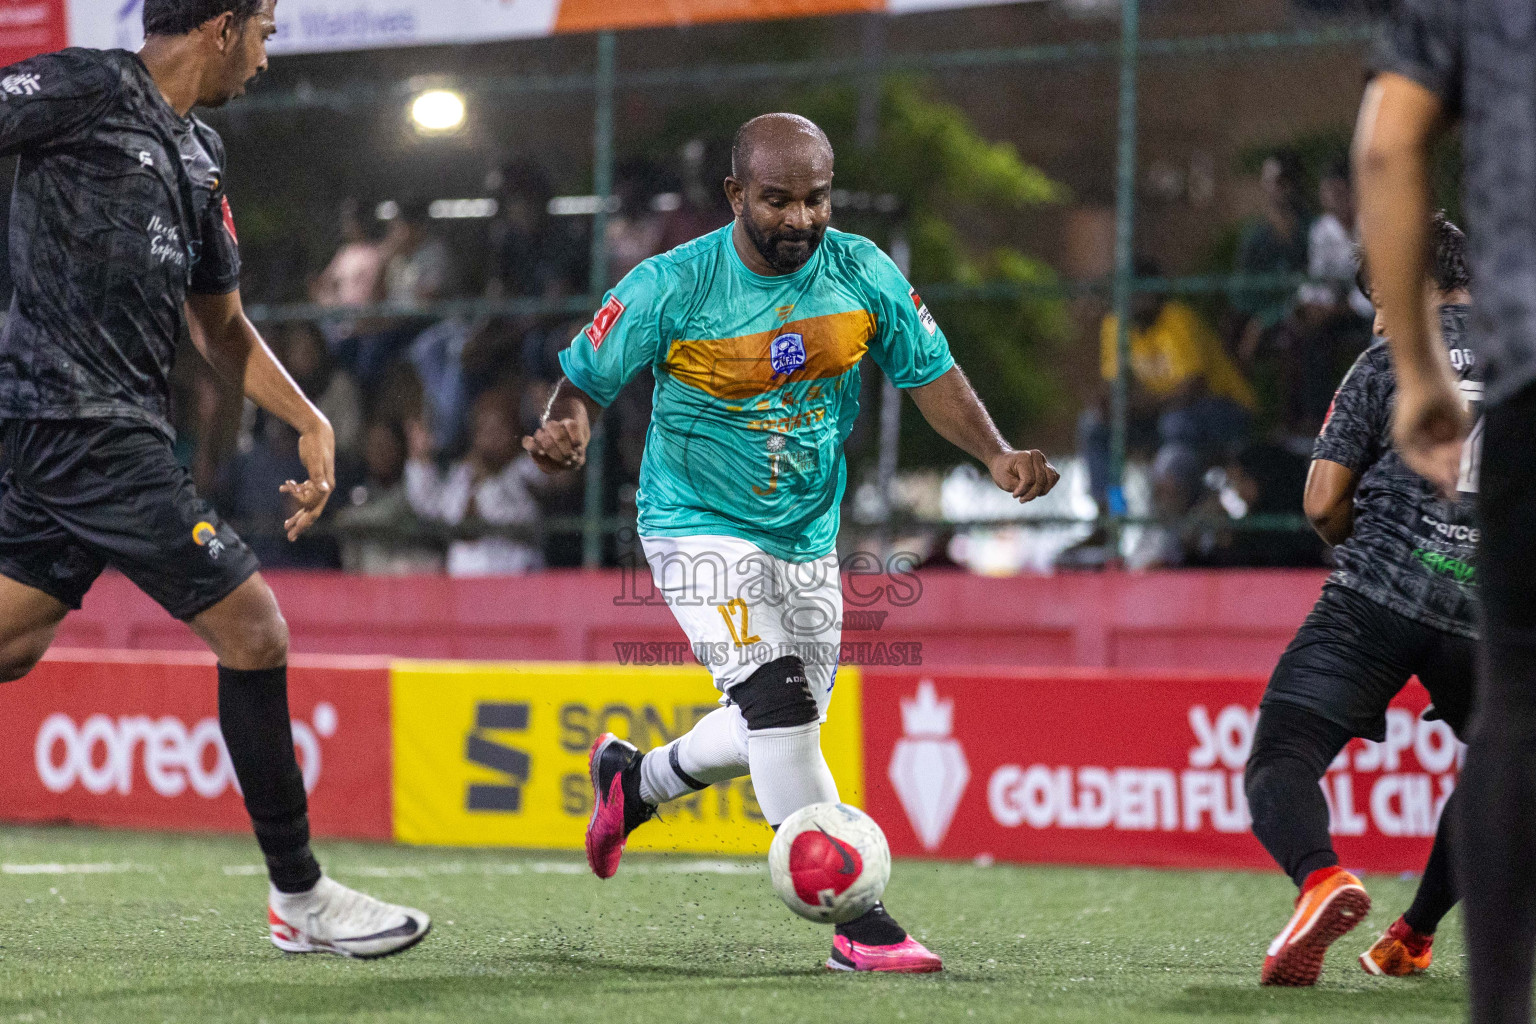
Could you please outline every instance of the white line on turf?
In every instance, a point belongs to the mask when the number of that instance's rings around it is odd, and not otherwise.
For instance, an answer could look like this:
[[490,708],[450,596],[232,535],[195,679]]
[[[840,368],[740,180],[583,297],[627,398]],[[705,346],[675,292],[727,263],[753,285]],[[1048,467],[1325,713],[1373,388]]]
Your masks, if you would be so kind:
[[97,874],[121,873],[139,871],[148,872],[156,869],[148,866],[125,863],[46,863],[22,864],[2,863],[0,867],[0,874],[31,875]]
[[[335,867],[336,874],[372,878],[422,878],[430,876],[475,874],[493,876],[530,874],[585,875],[589,870],[584,863],[565,861],[533,861],[529,862],[491,862],[472,864],[456,862],[423,866],[407,866],[339,865]],[[753,875],[763,873],[764,867],[758,863],[721,860],[693,860],[674,862],[640,863],[626,866],[624,870],[629,874]],[[222,872],[228,876],[257,876],[266,874],[264,865],[225,865]]]

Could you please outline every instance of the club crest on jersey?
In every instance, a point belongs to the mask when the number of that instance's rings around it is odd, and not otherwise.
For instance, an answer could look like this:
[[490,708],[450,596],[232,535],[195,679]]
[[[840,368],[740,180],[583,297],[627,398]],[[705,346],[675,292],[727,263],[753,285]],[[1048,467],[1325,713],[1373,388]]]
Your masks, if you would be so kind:
[[584,333],[596,351],[601,345],[626,308],[616,296],[611,296],[596,314],[592,323],[585,328]]
[[938,328],[936,321],[915,289],[909,289],[909,295],[917,312],[920,321],[931,336],[936,335]]
[[787,375],[803,367],[807,361],[807,357],[802,334],[798,333],[785,333],[774,338],[770,344],[770,363],[775,375]]

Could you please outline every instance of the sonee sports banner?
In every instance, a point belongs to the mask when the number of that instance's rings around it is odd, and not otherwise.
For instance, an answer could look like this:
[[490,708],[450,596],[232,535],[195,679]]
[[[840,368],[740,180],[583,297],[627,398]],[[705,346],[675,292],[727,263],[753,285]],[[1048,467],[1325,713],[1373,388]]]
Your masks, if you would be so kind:
[[[1032,862],[1265,869],[1274,865],[1252,834],[1242,780],[1264,683],[1260,678],[1061,671],[899,671],[865,672],[864,709],[867,809],[885,829],[894,854]],[[1344,865],[1375,871],[1421,871],[1443,806],[1454,788],[1463,749],[1445,722],[1421,720],[1428,696],[1415,682],[1392,702],[1383,744],[1353,740],[1331,765],[1322,784],[1331,811],[1331,832]]]
[[[1264,681],[1258,677],[1072,671],[842,669],[822,741],[843,798],[865,807],[881,825],[897,856],[1078,864],[1268,869],[1270,861],[1251,833],[1242,780]],[[591,808],[586,756],[595,737],[610,730],[648,750],[679,735],[716,707],[717,696],[704,669],[551,663],[482,664],[297,658],[290,669],[291,721],[317,835],[434,844],[577,850]],[[217,675],[208,656],[54,652],[27,678],[0,689],[0,822],[67,822],[155,829],[244,831],[248,826],[217,723]],[[1396,872],[1422,869],[1441,810],[1454,788],[1463,749],[1443,722],[1422,720],[1428,696],[1414,683],[1392,704],[1384,743],[1351,742],[1322,783],[1340,856],[1350,868]],[[637,832],[633,849],[760,856],[771,839],[747,778],[664,806],[660,823]]]
[[[580,850],[592,806],[587,757],[596,737],[610,731],[648,751],[680,736],[718,706],[718,694],[704,669],[565,664],[471,664],[400,662],[393,671],[396,838],[409,843]],[[662,806],[660,823],[635,832],[630,849],[724,854],[765,854],[772,837],[745,776]],[[850,667],[839,672],[828,723],[822,729],[822,747],[843,799],[857,804],[863,799],[859,671]]]
[[[1020,0],[299,0],[280,0],[276,9],[278,32],[270,47],[275,54],[336,51],[433,44],[468,43],[572,33],[741,20],[779,19],[878,11],[896,14],[1012,2]],[[136,49],[142,42],[142,0],[0,0],[0,54],[8,54],[3,63],[67,45],[63,30],[67,17],[69,45]]]

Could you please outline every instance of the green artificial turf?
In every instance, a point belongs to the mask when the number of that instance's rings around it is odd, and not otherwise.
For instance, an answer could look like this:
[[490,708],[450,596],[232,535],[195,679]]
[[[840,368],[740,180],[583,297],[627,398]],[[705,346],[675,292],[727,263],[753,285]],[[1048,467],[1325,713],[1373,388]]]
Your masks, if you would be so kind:
[[1368,978],[1353,959],[1407,904],[1413,883],[1383,876],[1365,879],[1378,908],[1367,923],[1334,947],[1321,983],[1313,990],[1270,990],[1256,985],[1265,945],[1287,918],[1294,890],[1281,875],[896,863],[887,897],[894,914],[947,960],[943,975],[908,977],[831,974],[822,970],[830,931],[792,917],[774,897],[758,862],[633,856],[612,881],[599,882],[571,855],[322,843],[318,851],[334,878],[385,898],[419,907],[434,915],[434,934],[405,955],[374,962],[282,955],[266,941],[264,881],[251,839],[14,828],[0,830],[0,1024],[11,1022],[432,1022],[547,1021],[684,1024],[688,1022],[1015,1021],[1265,1021],[1457,1021],[1465,1011],[1459,922],[1447,920],[1431,973],[1407,980]]

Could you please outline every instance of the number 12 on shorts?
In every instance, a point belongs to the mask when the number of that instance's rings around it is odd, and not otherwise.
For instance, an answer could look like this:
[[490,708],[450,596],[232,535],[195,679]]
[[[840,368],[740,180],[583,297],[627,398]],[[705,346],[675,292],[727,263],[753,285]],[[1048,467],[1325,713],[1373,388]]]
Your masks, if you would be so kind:
[[[724,604],[717,606],[737,648],[760,642],[762,637],[750,633],[748,621],[748,606],[742,598],[733,598]],[[740,622],[739,629],[736,620],[738,614]]]

